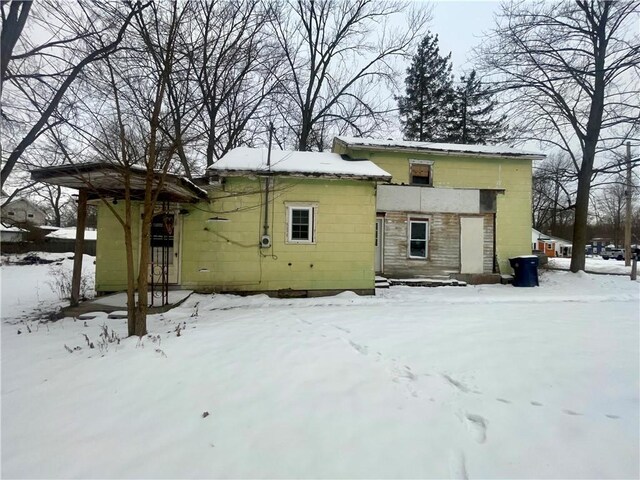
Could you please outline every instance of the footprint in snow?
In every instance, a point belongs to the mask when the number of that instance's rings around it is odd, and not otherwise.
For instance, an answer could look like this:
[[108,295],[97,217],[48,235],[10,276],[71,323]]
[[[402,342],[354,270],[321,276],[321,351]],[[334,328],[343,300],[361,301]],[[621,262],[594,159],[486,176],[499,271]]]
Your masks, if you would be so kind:
[[568,415],[577,416],[582,416],[583,414],[576,412],[572,410],[567,409],[563,409],[562,412]]
[[469,393],[469,388],[461,382],[457,380],[453,379],[453,378],[446,374],[441,374],[442,376],[447,382],[448,383],[464,393]]
[[349,343],[351,346],[353,348],[359,353],[363,355],[367,355],[368,353],[368,347],[364,345],[361,345],[357,343],[350,340],[349,339]]
[[468,480],[468,475],[466,467],[466,462],[465,457],[463,453],[459,451],[451,451],[449,455],[449,465],[450,475],[451,479],[458,480]]
[[337,325],[331,325],[335,328],[346,333],[351,333],[351,330],[348,329]]
[[506,399],[502,398],[496,398],[497,401],[507,404],[511,404],[512,402]]
[[488,422],[485,418],[479,415],[467,413],[464,416],[465,423],[468,429],[473,433],[475,440],[479,443],[485,443],[487,438],[487,426]]
[[536,406],[538,407],[543,406],[543,404],[539,402],[535,401],[531,401],[530,403],[532,406]]
[[618,419],[621,418],[617,415],[609,414],[604,415],[608,418],[613,419]]

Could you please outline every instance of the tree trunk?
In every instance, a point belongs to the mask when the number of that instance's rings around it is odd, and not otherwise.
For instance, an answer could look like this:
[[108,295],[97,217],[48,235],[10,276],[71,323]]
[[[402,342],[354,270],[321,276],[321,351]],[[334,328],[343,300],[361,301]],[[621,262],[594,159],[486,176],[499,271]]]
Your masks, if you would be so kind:
[[[587,159],[583,159],[583,164],[578,177],[578,186],[576,199],[571,261],[570,268],[571,272],[577,272],[581,270],[585,270],[585,248],[587,241],[587,227],[590,187],[591,185],[591,168],[587,168]],[[591,157],[590,164],[594,161]]]
[[128,336],[132,336],[135,335],[135,308],[136,304],[135,297],[135,276],[133,252],[133,243],[131,227],[131,221],[132,217],[131,212],[132,207],[130,199],[128,197],[125,201],[125,223],[124,228],[126,257],[127,279],[127,314]]
[[[137,286],[138,298],[135,311],[135,335],[140,336],[147,335],[146,318],[148,307],[148,270],[150,246],[150,230],[153,213],[153,207],[151,183],[148,178],[143,209],[140,244],[140,260],[138,272]],[[153,175],[153,171],[146,176]]]

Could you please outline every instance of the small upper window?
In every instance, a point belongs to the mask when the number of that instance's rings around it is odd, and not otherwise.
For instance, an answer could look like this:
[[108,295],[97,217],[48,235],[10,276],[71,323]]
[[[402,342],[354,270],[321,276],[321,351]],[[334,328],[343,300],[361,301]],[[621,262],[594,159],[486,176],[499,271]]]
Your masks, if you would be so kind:
[[14,216],[15,214],[15,212],[11,211],[9,211],[8,214],[10,216]]
[[315,243],[315,224],[316,210],[315,206],[309,205],[289,205],[287,211],[288,215],[288,232],[287,239],[289,243]]
[[27,214],[28,219],[29,218],[33,218],[35,216],[32,214]]
[[410,161],[410,183],[414,185],[420,185],[433,186],[433,175],[432,162],[428,161],[421,161],[417,160],[415,161]]

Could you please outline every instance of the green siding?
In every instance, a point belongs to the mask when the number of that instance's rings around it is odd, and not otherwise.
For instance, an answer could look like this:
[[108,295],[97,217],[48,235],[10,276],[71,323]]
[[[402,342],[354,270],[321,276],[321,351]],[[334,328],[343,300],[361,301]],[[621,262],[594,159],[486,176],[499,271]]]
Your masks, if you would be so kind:
[[[239,178],[228,178],[223,192],[214,192],[210,211],[194,208],[184,222],[185,233],[183,242],[182,285],[191,288],[205,288],[211,286],[226,290],[275,290],[368,289],[373,288],[374,280],[373,266],[375,217],[375,185],[371,182],[278,178],[273,181],[269,210],[269,233],[272,238],[272,247],[265,249],[258,247],[263,231],[263,193],[245,193],[260,191],[258,181]],[[287,244],[286,239],[286,202],[317,203],[316,244]],[[228,217],[229,222],[206,222],[210,216]],[[246,192],[238,197],[233,195],[237,192]]]
[[[263,232],[264,206],[263,180],[232,177],[226,179],[225,185],[210,191],[210,201],[191,205],[182,205],[190,214],[182,216],[182,227],[179,284],[185,288],[200,290],[249,291],[370,289],[374,289],[375,182],[342,180],[288,178],[280,177],[272,179],[269,207],[269,233],[272,238],[272,248],[259,248],[259,242]],[[126,289],[126,273],[123,232],[116,219],[104,208],[99,209],[97,275],[97,289],[101,292]],[[316,203],[316,244],[289,244],[286,240],[286,202]],[[221,217],[229,221],[207,221],[213,217]]]
[[[121,290],[126,289],[126,254],[124,232],[122,225],[108,207],[100,202],[97,209],[98,229],[96,252],[96,290],[104,292]],[[138,258],[138,241],[140,225],[140,206],[134,203],[132,211],[132,226],[134,262],[136,269]],[[120,216],[124,219],[124,201],[112,206]]]

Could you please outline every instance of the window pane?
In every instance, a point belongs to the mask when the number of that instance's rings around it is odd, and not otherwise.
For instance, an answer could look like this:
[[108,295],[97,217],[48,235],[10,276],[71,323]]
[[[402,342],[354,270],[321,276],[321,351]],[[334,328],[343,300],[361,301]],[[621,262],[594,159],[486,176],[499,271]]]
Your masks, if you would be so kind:
[[411,222],[411,234],[410,238],[418,240],[426,240],[426,223],[422,222]]
[[291,240],[310,240],[310,209],[291,209]]
[[309,211],[305,209],[304,210],[300,209],[292,209],[292,220],[293,224],[297,224],[304,223],[308,224],[309,215]]
[[410,256],[417,257],[426,257],[426,241],[416,240],[411,240],[410,245]]

